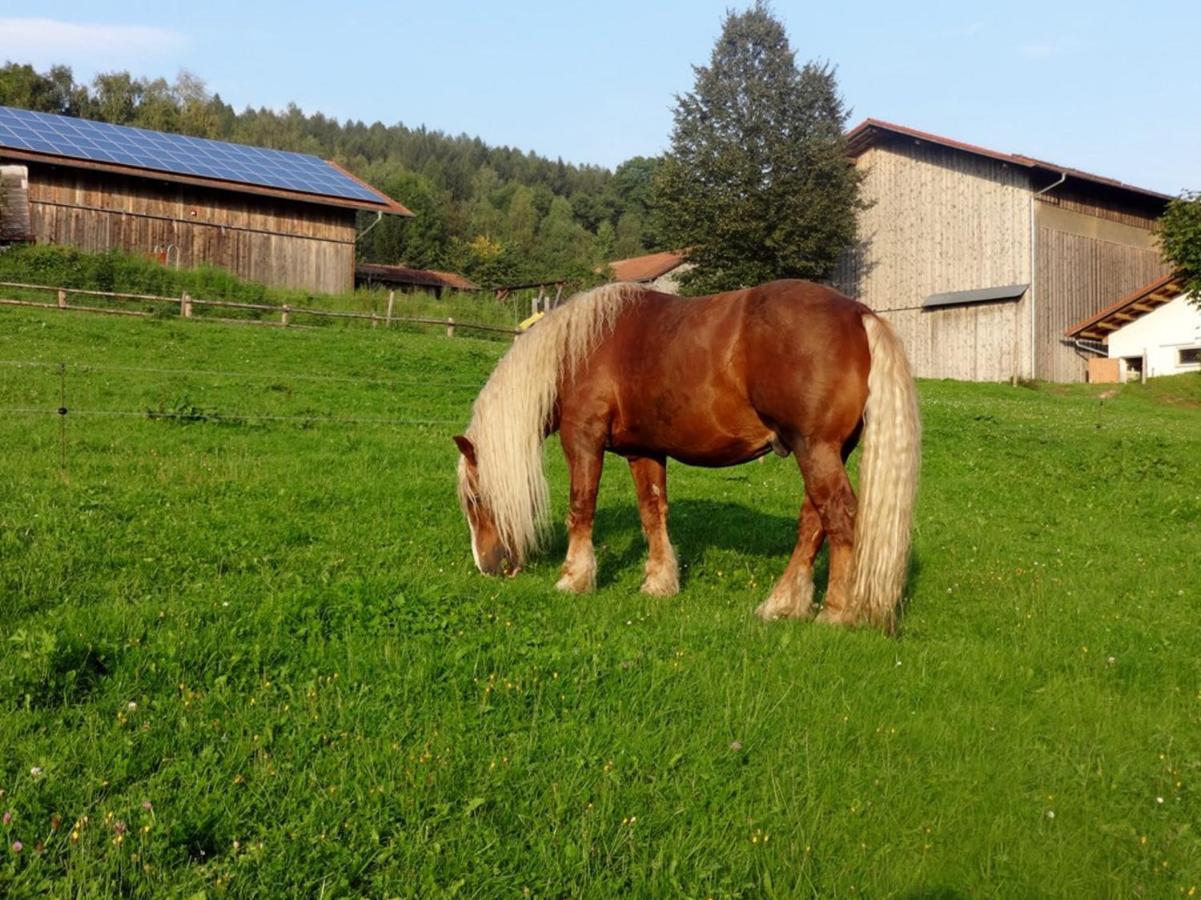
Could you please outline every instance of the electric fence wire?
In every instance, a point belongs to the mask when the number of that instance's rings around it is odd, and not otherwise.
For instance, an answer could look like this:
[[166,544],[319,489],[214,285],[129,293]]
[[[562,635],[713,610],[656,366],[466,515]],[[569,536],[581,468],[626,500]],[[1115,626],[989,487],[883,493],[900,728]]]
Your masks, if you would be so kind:
[[[384,378],[367,378],[296,373],[257,373],[210,369],[137,367],[86,363],[73,363],[68,365],[72,372],[88,371],[151,374],[151,375],[228,378],[233,379],[286,381],[291,380],[302,381],[409,386],[423,386],[445,388],[469,388],[478,391],[483,385],[477,382],[447,381],[436,381],[420,379]],[[0,366],[15,368],[51,368],[57,370],[61,363],[42,360],[0,360]]]
[[[69,408],[69,416],[112,418],[170,419],[219,424],[232,424],[251,421],[296,422],[308,424],[357,424],[423,426],[461,426],[463,422],[451,420],[381,417],[350,417],[299,415],[235,414],[199,412],[179,412],[148,410],[140,411],[112,410],[92,410]],[[65,408],[15,407],[0,407],[0,415],[44,415],[63,416],[68,414],[59,411]]]
[[[380,416],[376,417],[291,414],[226,413],[214,411],[176,411],[147,409],[140,411],[68,407],[64,393],[57,408],[24,406],[0,407],[0,415],[56,415],[64,422],[67,417],[160,419],[230,424],[238,422],[290,422],[311,425],[386,425],[427,427],[462,426],[461,422],[454,420]],[[257,380],[323,382],[479,390],[480,384],[473,382],[442,382],[429,380],[364,378],[297,373],[255,373],[213,369],[141,367],[86,363],[72,364],[42,360],[24,360],[2,359],[0,366],[12,368],[35,368],[51,370],[62,380],[67,370],[76,373],[91,371],[168,376],[200,377]],[[59,388],[65,392],[65,383]]]

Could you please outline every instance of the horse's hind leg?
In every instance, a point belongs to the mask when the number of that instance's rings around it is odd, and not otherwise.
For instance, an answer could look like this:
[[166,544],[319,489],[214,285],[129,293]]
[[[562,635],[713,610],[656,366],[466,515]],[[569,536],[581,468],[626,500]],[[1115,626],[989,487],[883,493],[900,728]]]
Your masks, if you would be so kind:
[[797,455],[806,486],[806,495],[813,501],[829,542],[829,581],[819,621],[838,624],[854,624],[857,620],[856,612],[850,606],[850,592],[853,563],[854,526],[856,503],[844,465],[843,455],[838,444],[825,442]]
[[592,540],[592,533],[598,488],[603,462],[603,450],[599,447],[580,447],[564,433],[563,446],[570,472],[570,502],[567,522],[569,542],[567,555],[556,588],[561,591],[581,593],[595,589],[596,563]]
[[825,538],[825,532],[818,510],[807,491],[798,520],[798,540],[786,569],[769,596],[755,611],[760,618],[768,621],[783,618],[810,618],[817,612],[814,605],[813,564]]
[[642,527],[648,543],[649,552],[645,570],[645,578],[641,588],[642,592],[655,596],[671,596],[678,592],[679,586],[677,558],[668,537],[667,524],[666,462],[664,458],[639,457],[628,460],[635,484]]

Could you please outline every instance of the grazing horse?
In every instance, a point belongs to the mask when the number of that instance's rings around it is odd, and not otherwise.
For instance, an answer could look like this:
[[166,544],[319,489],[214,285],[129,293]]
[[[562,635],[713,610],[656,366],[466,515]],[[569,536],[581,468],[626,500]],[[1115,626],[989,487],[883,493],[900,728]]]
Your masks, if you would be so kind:
[[[569,547],[557,588],[579,593],[594,589],[596,565],[591,536],[604,451],[628,458],[649,550],[642,591],[660,597],[679,591],[678,561],[667,533],[666,459],[709,468],[743,463],[772,452],[795,455],[805,485],[797,542],[785,572],[756,613],[764,619],[813,617],[840,625],[865,623],[893,632],[907,570],[911,523],[919,466],[920,426],[915,387],[901,343],[890,327],[867,307],[823,285],[791,280],[706,297],[683,298],[628,284],[607,285],[579,295],[549,313],[509,349],[475,401],[470,426],[455,440],[459,449],[458,494],[470,528],[474,562],[484,574],[515,573],[546,536],[549,501],[542,461],[544,439],[557,430],[570,471]],[[829,582],[820,613],[814,602],[813,561],[826,539],[829,543]],[[864,445],[858,500],[852,490],[844,464],[862,435]]]

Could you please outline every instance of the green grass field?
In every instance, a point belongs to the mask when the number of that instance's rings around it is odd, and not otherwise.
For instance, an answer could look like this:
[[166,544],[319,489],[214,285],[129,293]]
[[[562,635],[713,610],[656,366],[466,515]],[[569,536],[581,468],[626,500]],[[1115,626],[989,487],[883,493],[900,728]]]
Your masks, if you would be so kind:
[[[672,533],[684,568],[682,594],[664,601],[638,594],[644,550],[627,467],[611,457],[598,515],[599,591],[581,599],[552,591],[565,540],[560,526],[550,555],[511,581],[478,576],[454,495],[452,441],[503,343],[383,330],[284,330],[0,310],[0,811],[0,896],[472,896],[1177,897],[1201,891],[1201,376],[1125,387],[1104,401],[1095,387],[922,384],[925,452],[908,610],[899,639],[791,622],[763,624],[751,615],[789,556],[801,486],[791,458],[717,471],[671,467]],[[558,516],[565,510],[565,468],[553,441],[547,454]],[[65,459],[56,407],[66,383]]]

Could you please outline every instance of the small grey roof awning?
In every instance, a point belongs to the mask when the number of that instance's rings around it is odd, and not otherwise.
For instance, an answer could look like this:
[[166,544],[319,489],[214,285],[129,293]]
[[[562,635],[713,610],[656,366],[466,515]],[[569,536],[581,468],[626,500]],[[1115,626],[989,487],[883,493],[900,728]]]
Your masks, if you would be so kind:
[[929,295],[923,303],[924,309],[992,302],[1016,301],[1030,288],[1028,283],[998,287],[940,293]]

